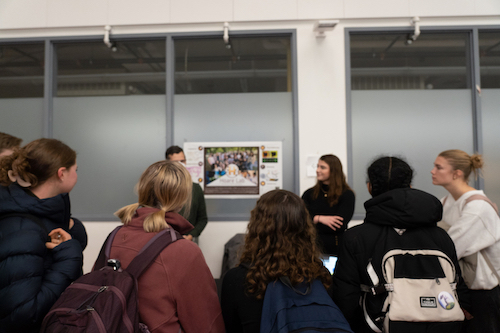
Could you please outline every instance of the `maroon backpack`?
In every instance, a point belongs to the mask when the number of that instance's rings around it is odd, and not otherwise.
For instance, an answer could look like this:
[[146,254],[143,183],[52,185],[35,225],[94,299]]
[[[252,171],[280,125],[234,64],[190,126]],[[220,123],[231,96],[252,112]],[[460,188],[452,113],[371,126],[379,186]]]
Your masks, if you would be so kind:
[[66,332],[84,332],[91,333],[122,332],[126,333],[149,332],[146,325],[140,323],[137,301],[137,279],[147,269],[166,246],[182,237],[179,233],[171,228],[164,229],[152,238],[141,250],[125,270],[120,269],[118,260],[108,260],[113,240],[116,234],[121,227],[117,227],[108,237],[101,250],[93,271],[80,277],[64,291],[45,317],[42,324],[41,332],[59,333]]

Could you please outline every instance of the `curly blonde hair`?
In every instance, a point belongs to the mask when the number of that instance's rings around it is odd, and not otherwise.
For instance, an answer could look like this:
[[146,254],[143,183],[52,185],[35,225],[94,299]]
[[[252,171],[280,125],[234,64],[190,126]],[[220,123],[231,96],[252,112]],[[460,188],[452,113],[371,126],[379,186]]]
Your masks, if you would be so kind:
[[268,283],[277,280],[283,276],[289,277],[293,285],[306,281],[310,282],[318,277],[327,289],[331,283],[331,277],[329,273],[324,267],[320,259],[320,251],[316,244],[316,231],[313,225],[308,212],[301,198],[291,192],[284,190],[274,190],[263,195],[257,202],[256,207],[252,210],[240,263],[250,265],[246,278],[247,286],[247,292],[259,299],[263,298]]

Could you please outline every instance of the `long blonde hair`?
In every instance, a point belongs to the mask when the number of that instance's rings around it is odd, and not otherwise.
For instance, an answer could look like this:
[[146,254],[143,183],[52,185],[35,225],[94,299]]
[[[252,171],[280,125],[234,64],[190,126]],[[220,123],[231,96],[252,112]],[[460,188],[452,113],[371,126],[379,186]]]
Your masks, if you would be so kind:
[[191,200],[192,182],[190,174],[184,166],[178,162],[163,160],[153,164],[146,169],[141,176],[136,188],[138,195],[138,203],[132,204],[119,209],[115,214],[126,226],[131,220],[139,206],[152,207],[160,210],[147,216],[144,221],[143,227],[146,232],[157,232],[169,227],[164,218],[166,212],[179,212],[185,206],[185,212],[189,212]]

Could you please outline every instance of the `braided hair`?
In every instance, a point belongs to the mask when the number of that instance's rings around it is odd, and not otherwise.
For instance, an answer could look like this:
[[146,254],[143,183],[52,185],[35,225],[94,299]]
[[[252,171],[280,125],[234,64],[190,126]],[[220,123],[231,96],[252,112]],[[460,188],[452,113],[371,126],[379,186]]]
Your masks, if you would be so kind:
[[389,156],[384,156],[377,159],[369,166],[367,171],[368,175],[368,180],[371,185],[371,193],[373,197],[377,196],[392,189],[403,188],[410,188],[413,175],[413,169],[403,160],[401,158]]

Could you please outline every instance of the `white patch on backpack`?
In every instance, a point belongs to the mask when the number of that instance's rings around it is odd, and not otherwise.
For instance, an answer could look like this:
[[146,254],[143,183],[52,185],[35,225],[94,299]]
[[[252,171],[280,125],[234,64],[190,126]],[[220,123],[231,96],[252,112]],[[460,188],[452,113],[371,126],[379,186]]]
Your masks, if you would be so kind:
[[437,304],[436,297],[420,297],[420,307],[425,308],[437,308]]
[[449,310],[453,309],[455,305],[455,301],[453,297],[450,293],[446,292],[441,292],[438,296],[439,303],[444,309]]

